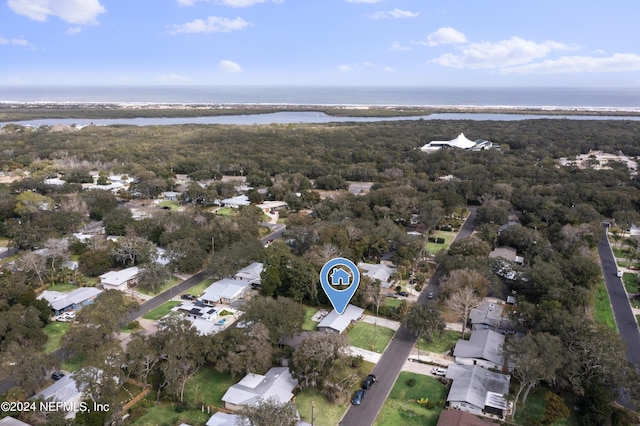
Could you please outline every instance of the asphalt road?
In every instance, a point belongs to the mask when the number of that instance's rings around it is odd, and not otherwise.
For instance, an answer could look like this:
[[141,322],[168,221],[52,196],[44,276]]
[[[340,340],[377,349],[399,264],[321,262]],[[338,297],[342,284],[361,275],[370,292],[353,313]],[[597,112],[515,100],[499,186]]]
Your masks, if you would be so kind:
[[[612,307],[616,324],[620,335],[627,346],[626,357],[629,362],[637,366],[640,362],[640,333],[633,313],[629,301],[628,296],[621,278],[617,277],[617,266],[607,237],[606,228],[598,247],[598,253],[609,297]],[[630,409],[635,409],[630,399],[626,393],[621,393],[618,402],[622,405]]]
[[[388,396],[403,366],[416,342],[416,337],[404,327],[400,327],[371,373],[377,375],[378,383],[367,392],[361,404],[357,406],[350,405],[340,424],[346,426],[369,426],[373,424],[381,408]],[[427,288],[423,290],[416,303],[423,304],[428,303],[427,294],[430,290],[439,295],[439,280],[443,272],[438,267],[429,281]],[[469,208],[470,215],[456,237],[459,240],[470,236],[473,231],[476,212],[475,208]]]

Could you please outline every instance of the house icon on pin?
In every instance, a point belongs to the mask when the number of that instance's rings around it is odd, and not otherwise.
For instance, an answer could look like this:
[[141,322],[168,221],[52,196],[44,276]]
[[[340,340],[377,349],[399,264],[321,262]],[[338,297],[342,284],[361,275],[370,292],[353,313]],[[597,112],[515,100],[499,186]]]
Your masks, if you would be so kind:
[[340,286],[349,285],[350,280],[351,276],[348,272],[341,268],[335,268],[331,274],[331,286]]

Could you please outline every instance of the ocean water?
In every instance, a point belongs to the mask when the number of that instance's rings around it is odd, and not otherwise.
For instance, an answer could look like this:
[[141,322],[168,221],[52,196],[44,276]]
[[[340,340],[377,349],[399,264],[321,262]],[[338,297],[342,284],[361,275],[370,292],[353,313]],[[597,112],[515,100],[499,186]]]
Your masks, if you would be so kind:
[[362,87],[242,86],[87,86],[75,87],[53,86],[0,86],[0,103],[84,103],[165,104],[251,104],[314,105],[377,106],[468,106],[562,108],[583,108],[617,110],[640,110],[640,88],[577,88],[501,87],[497,88],[463,87]]

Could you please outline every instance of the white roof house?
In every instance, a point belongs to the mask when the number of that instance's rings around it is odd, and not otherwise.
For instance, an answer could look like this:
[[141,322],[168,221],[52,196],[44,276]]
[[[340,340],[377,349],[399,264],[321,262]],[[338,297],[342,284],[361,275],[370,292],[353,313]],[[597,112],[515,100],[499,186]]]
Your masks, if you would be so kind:
[[390,265],[385,263],[377,264],[371,264],[360,262],[357,266],[360,271],[365,275],[369,277],[374,280],[380,280],[382,288],[390,288],[394,282],[391,279],[392,274],[396,272],[396,268]]
[[264,375],[254,374],[252,373],[248,374],[239,382],[229,388],[222,398],[225,403],[225,408],[235,411],[240,410],[243,406],[256,404],[263,399],[274,398],[280,403],[285,403],[290,401],[293,396],[293,391],[297,385],[297,380],[292,377],[289,371],[288,367],[276,367],[271,369]]
[[0,426],[32,426],[29,424],[21,421],[13,417],[9,416],[0,419]]
[[[37,399],[41,398],[46,401],[49,400],[64,403],[67,407],[79,406],[82,399],[82,392],[78,390],[75,380],[73,378],[73,373],[66,375],[32,397],[31,399]],[[65,418],[75,418],[76,412],[74,411],[69,411]]]
[[502,354],[502,349],[505,340],[505,336],[489,329],[473,331],[468,341],[461,339],[456,343],[453,354],[456,364],[473,365],[479,365],[491,369],[501,369],[504,363],[504,358]]
[[261,283],[261,274],[264,267],[263,263],[254,262],[246,267],[239,270],[234,276],[235,279],[243,279],[251,282],[252,283]]
[[92,303],[101,291],[94,287],[83,287],[74,290],[68,293],[62,293],[55,291],[44,290],[37,298],[39,300],[44,299],[50,304],[53,310],[56,315],[64,311],[71,310],[78,310],[87,305]]
[[241,195],[239,196],[233,197],[221,200],[221,204],[226,207],[238,208],[238,207],[242,206],[246,206],[251,204],[247,195]]
[[207,288],[199,299],[205,304],[209,305],[213,305],[217,303],[225,303],[230,304],[240,299],[245,296],[251,287],[251,282],[243,279],[226,278],[213,283]]
[[510,319],[505,311],[505,306],[499,303],[489,302],[483,302],[471,310],[469,316],[472,326],[472,330],[490,329],[501,334],[513,334],[524,335],[525,327]]
[[212,415],[206,423],[205,426],[235,426],[239,423],[240,419],[241,419],[239,415],[225,413],[220,411]]
[[364,312],[364,309],[358,307],[353,305],[349,304],[343,314],[338,314],[337,311],[333,310],[318,324],[318,330],[327,332],[342,333],[351,323],[360,319]]
[[106,289],[114,289],[123,291],[127,290],[129,283],[134,283],[141,270],[137,267],[131,267],[123,270],[117,271],[111,271],[99,276],[102,286]]
[[432,141],[421,147],[421,150],[425,152],[430,152],[438,150],[444,147],[449,147],[467,150],[479,150],[491,148],[492,144],[491,142],[484,140],[471,141],[461,132],[456,138],[446,141]]
[[506,396],[509,392],[510,375],[495,373],[476,365],[471,366],[452,364],[447,369],[446,378],[453,380],[449,393],[446,400],[450,408],[454,408],[477,414],[487,413],[501,416],[505,414],[507,406]]

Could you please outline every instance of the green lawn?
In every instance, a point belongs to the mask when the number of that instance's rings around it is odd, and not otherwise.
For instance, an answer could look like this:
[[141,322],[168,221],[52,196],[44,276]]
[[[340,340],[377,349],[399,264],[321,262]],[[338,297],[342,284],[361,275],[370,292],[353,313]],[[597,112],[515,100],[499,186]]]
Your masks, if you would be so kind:
[[357,322],[350,332],[348,336],[351,345],[360,348],[379,353],[382,353],[396,332],[391,329],[377,325],[361,322]]
[[79,369],[83,364],[85,360],[85,356],[81,354],[78,354],[73,356],[68,360],[70,361],[63,361],[62,364],[62,369],[68,371],[75,371]]
[[454,347],[456,343],[461,337],[461,333],[456,331],[446,330],[442,338],[436,338],[430,343],[426,343],[422,338],[418,344],[418,349],[422,351],[436,353],[444,353],[450,350]]
[[153,320],[157,320],[168,314],[172,308],[181,304],[181,302],[177,301],[169,301],[152,310],[142,316],[144,319]]
[[[314,389],[305,389],[298,394],[295,401],[302,420],[311,423],[312,402],[314,407],[313,411],[315,420],[313,425],[320,426],[337,426],[350,403],[351,398],[356,389],[359,389],[362,380],[372,371],[374,364],[369,362],[364,361],[357,371],[360,378],[350,390],[348,398],[345,402],[338,404],[331,403],[318,391]],[[348,368],[344,374],[350,374],[355,370]]]
[[189,291],[185,292],[191,294],[195,296],[200,296],[206,289],[207,288],[216,281],[212,278],[207,278],[188,290]]
[[317,329],[318,322],[312,321],[311,319],[319,309],[318,308],[306,307],[305,312],[305,318],[304,322],[302,326],[302,329],[306,331],[316,331]]
[[397,298],[389,297],[387,297],[384,302],[384,305],[394,307],[396,308],[400,306],[401,302],[401,299]]
[[44,331],[48,338],[45,347],[44,352],[48,354],[56,350],[60,347],[61,340],[64,335],[70,328],[70,324],[63,322],[51,322],[44,327]]
[[[526,406],[523,407],[519,404],[516,411],[515,422],[520,425],[529,425],[534,423],[534,421],[540,422],[543,416],[545,405],[544,397],[548,389],[541,387],[531,391],[526,401]],[[572,415],[568,418],[561,419],[553,423],[553,426],[571,426],[577,424],[574,415],[575,411],[572,410]],[[572,407],[572,402],[565,399],[565,403],[568,407]]]
[[[408,372],[401,372],[389,396],[383,406],[376,420],[375,425],[380,426],[394,426],[399,425],[408,426],[412,425],[427,426],[436,425],[442,408],[438,405],[442,405],[446,395],[446,387],[435,378]],[[435,408],[429,409],[419,405],[414,401],[422,398],[427,398],[431,401],[436,404]],[[410,379],[414,379],[416,382],[415,386],[411,387],[406,383]]]
[[458,234],[455,232],[438,230],[433,233],[429,235],[429,237],[442,238],[445,240],[444,244],[438,244],[434,242],[428,242],[426,248],[430,254],[434,254],[439,251],[444,250],[448,250],[455,237]]
[[171,210],[178,210],[180,207],[181,206],[177,203],[178,202],[165,200],[158,203],[158,207],[161,208],[168,208]]
[[[157,295],[167,290],[183,281],[179,277],[171,276],[167,281],[155,290],[151,290],[138,286],[136,287],[136,291],[143,294],[153,296]],[[179,294],[176,290],[175,294],[176,296]]]
[[613,315],[612,309],[607,292],[604,281],[600,281],[596,287],[594,298],[594,318],[597,323],[607,325],[615,331],[617,329]]
[[78,286],[74,284],[69,284],[65,283],[63,284],[55,284],[51,285],[48,289],[50,291],[55,291],[59,292],[64,293],[70,292],[78,288]]
[[628,293],[636,293],[640,292],[640,281],[638,278],[638,274],[634,273],[625,272],[623,275],[623,280],[625,288]]
[[184,394],[185,403],[195,406],[203,404],[219,407],[225,407],[221,399],[227,389],[243,377],[238,377],[234,380],[229,373],[223,373],[217,372],[212,366],[206,366],[190,379],[185,388],[185,396]]
[[236,214],[237,210],[229,207],[220,207],[222,208],[218,208],[215,212],[217,215],[226,216],[232,216]]
[[[202,412],[201,409],[186,409],[178,413],[173,404],[163,402],[157,406],[152,403],[150,407],[146,408],[145,413],[128,424],[138,426],[147,426],[151,425],[158,426],[173,426],[185,423],[191,425],[204,425],[211,416],[206,411]],[[155,393],[151,392],[147,398],[155,397]]]

